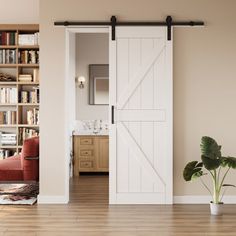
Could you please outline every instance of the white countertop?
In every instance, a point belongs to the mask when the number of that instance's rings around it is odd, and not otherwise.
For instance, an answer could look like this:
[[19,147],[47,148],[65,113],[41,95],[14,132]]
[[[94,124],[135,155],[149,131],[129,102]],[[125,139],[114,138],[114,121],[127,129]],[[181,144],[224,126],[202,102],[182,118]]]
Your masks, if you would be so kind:
[[91,130],[82,130],[78,131],[80,130],[75,130],[74,132],[73,130],[73,135],[86,135],[101,136],[105,136],[109,135],[109,130],[103,130],[97,133],[95,133]]
[[77,120],[74,126],[74,127],[73,135],[84,135],[101,136],[105,136],[109,135],[109,128],[108,121],[100,120]]

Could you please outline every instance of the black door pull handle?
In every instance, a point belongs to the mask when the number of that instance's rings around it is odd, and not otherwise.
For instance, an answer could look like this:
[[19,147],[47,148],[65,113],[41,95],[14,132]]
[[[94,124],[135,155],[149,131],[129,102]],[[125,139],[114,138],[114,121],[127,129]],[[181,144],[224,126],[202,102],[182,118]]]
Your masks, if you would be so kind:
[[114,106],[112,104],[111,109],[111,123],[114,124]]

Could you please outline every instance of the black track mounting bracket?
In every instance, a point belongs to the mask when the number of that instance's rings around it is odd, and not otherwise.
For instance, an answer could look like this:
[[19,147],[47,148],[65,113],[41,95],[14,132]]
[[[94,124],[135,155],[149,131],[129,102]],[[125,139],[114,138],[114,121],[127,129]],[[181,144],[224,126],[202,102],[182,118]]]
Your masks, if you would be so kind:
[[112,34],[111,36],[113,41],[116,39],[115,30],[117,20],[115,16],[113,15],[110,20],[111,20]]
[[172,30],[172,17],[171,16],[167,16],[166,19],[167,33],[167,40],[170,41],[171,40]]

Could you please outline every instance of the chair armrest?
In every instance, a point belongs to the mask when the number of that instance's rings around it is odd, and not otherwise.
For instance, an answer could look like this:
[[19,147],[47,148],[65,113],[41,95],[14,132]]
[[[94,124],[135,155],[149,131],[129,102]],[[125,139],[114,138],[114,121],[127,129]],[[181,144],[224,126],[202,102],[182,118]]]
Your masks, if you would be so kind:
[[38,157],[25,157],[25,160],[38,160],[40,158]]

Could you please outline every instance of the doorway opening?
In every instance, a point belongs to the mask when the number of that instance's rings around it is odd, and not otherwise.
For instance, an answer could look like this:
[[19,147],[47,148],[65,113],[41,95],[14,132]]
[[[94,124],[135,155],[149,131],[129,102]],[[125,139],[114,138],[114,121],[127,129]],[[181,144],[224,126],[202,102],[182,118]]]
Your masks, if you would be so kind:
[[[74,95],[70,97],[73,101],[74,106],[71,107],[73,116],[71,119],[74,119],[71,129],[72,133],[71,144],[70,173],[70,186],[75,192],[79,188],[83,187],[83,192],[93,192],[91,198],[98,194],[97,186],[102,186],[103,190],[102,198],[108,199],[109,165],[109,76],[109,33],[107,30],[95,29],[85,30],[82,28],[77,32],[73,32],[70,39],[72,43],[74,51],[70,58],[70,80],[73,80],[73,87]],[[71,200],[78,200],[73,197]],[[79,194],[78,198],[82,198]]]

